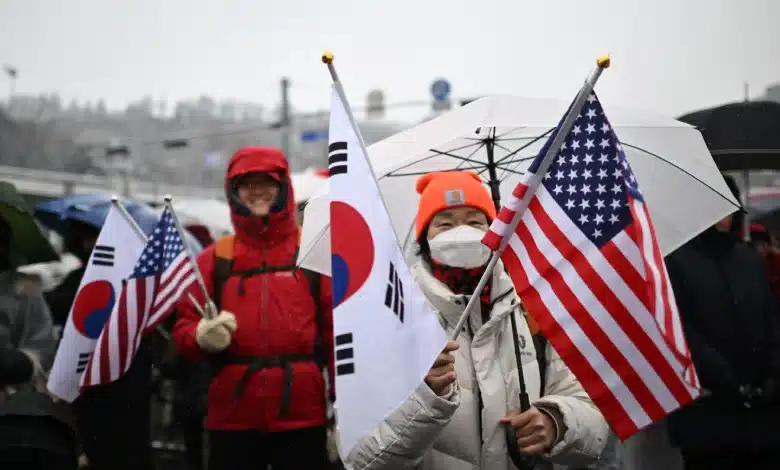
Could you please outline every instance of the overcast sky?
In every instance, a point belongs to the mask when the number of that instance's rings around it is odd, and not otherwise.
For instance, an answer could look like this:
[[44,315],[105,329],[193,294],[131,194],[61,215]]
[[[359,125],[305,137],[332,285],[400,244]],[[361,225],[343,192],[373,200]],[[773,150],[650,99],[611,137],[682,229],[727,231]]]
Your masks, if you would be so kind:
[[[427,100],[431,81],[439,76],[451,80],[454,98],[494,93],[571,98],[599,54],[611,52],[614,66],[600,80],[598,91],[605,103],[649,109],[675,115],[693,109],[743,98],[743,83],[748,81],[752,95],[760,95],[768,84],[780,81],[780,0],[469,0],[122,0],[0,0],[0,63],[12,64],[19,70],[17,93],[58,91],[68,100],[105,98],[111,107],[119,107],[146,94],[171,100],[194,97],[204,93],[220,98],[237,98],[272,105],[278,101],[278,79],[285,74],[293,80],[292,101],[297,109],[316,109],[328,107],[330,78],[318,58],[324,48],[335,51],[336,63],[354,106],[362,103],[367,90],[383,88],[389,101]],[[7,94],[7,78],[0,75],[0,94]]]

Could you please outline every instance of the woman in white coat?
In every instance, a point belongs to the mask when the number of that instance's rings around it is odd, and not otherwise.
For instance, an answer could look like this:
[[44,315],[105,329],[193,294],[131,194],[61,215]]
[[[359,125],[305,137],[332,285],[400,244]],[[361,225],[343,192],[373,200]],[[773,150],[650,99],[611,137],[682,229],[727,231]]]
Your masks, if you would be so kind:
[[[606,422],[571,372],[547,342],[543,364],[539,364],[530,327],[510,279],[499,262],[481,296],[480,308],[475,308],[456,341],[450,341],[424,380],[412,396],[358,443],[347,456],[346,463],[354,470],[513,470],[517,468],[510,457],[510,449],[535,460],[527,468],[550,469],[554,463],[581,469],[599,458],[609,433]],[[497,213],[490,196],[474,172],[447,172],[424,175],[416,185],[421,196],[416,224],[421,259],[412,266],[412,273],[426,297],[437,311],[448,336],[453,330],[489,259],[490,252],[480,241]],[[510,318],[514,314],[516,323],[518,354],[532,407],[520,414],[518,366]],[[540,367],[545,369],[542,381]]]

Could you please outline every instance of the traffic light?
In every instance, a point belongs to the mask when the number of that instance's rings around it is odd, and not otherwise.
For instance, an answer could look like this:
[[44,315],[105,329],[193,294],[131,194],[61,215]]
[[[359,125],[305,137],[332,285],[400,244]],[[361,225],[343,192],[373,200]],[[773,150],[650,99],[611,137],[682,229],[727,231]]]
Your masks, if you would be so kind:
[[128,157],[130,154],[130,148],[126,145],[118,145],[116,146],[110,146],[106,148],[106,156],[117,156]]
[[171,139],[163,141],[163,145],[164,149],[168,150],[188,147],[188,139]]

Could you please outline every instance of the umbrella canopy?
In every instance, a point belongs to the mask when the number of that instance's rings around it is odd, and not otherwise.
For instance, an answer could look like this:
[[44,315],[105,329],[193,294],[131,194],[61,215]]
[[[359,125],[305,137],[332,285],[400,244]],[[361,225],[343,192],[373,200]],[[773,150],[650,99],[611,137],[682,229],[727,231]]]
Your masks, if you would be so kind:
[[44,226],[59,233],[62,231],[62,227],[63,221],[62,217],[64,213],[70,206],[78,204],[91,204],[100,201],[108,200],[104,194],[94,193],[96,194],[87,194],[68,196],[53,199],[36,204],[33,212],[35,216]]
[[[523,177],[530,164],[569,107],[569,101],[508,96],[492,96],[483,98],[370,146],[368,152],[395,229],[404,248],[411,247],[414,218],[419,197],[414,188],[416,179],[423,174],[435,171],[473,170],[479,173],[490,189],[498,206],[505,201]],[[699,132],[693,127],[670,118],[644,112],[608,107],[606,111],[637,178],[652,216],[662,251],[667,254],[726,215],[739,207],[716,166]],[[312,250],[329,251],[329,211],[323,209],[323,201],[312,200],[306,208],[301,251],[304,266],[322,271],[325,267],[309,265],[309,258],[329,259],[329,255],[310,254]],[[589,129],[580,129],[585,144]],[[595,146],[594,156],[599,157]]]
[[6,182],[0,182],[0,216],[7,221],[11,231],[11,261],[13,266],[18,266],[55,261],[60,258],[36,222],[34,217],[13,184]]
[[[112,200],[101,194],[71,196],[44,202],[35,207],[35,216],[50,228],[62,234],[67,230],[66,223],[69,220],[77,221],[93,227],[98,230],[102,228],[112,204]],[[127,211],[147,236],[151,234],[159,220],[159,214],[157,210],[145,204],[130,200],[120,201]],[[202,247],[195,237],[185,230],[184,236],[188,244],[196,252],[202,251]]]
[[233,228],[228,204],[224,201],[209,199],[174,199],[173,204],[178,215],[182,218],[187,218],[189,223],[199,223],[208,227],[213,236],[218,237],[233,232]]
[[723,170],[768,169],[780,169],[780,103],[769,101],[748,101],[728,104],[687,114],[678,119],[692,125],[700,130],[718,166]]
[[309,200],[314,195],[321,194],[327,191],[328,180],[327,179],[327,174],[323,174],[321,170],[308,169],[302,172],[297,172],[290,175],[295,197],[296,204],[300,204]]

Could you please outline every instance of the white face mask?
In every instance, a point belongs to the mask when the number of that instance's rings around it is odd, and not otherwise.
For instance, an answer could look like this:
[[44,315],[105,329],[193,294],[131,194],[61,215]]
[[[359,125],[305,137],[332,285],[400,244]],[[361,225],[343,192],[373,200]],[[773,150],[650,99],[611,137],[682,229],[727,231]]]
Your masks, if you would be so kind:
[[474,268],[483,266],[490,260],[491,250],[481,242],[486,232],[467,225],[461,225],[454,228],[438,234],[428,242],[432,259],[438,263],[446,266],[462,268]]

